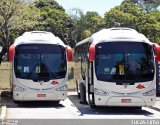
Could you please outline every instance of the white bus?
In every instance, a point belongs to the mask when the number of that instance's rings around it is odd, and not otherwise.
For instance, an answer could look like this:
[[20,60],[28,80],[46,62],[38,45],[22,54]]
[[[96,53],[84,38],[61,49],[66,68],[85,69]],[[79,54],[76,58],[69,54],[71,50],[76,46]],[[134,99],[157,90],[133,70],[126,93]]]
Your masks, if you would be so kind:
[[9,49],[9,60],[12,61],[13,66],[13,70],[12,74],[13,80],[12,86],[13,98],[15,102],[30,101],[53,101],[58,102],[61,100],[65,100],[67,97],[67,64],[67,60],[70,61],[72,60],[72,51],[70,47],[65,45],[60,39],[52,34],[53,33],[42,31],[34,31],[30,32],[26,32],[15,40],[14,44],[11,45]]
[[75,78],[78,95],[79,95],[83,103],[87,102],[91,108],[95,108],[97,106],[118,106],[135,107],[140,108],[143,106],[151,106],[155,103],[156,95],[155,93],[156,89],[156,70],[155,55],[154,51],[156,51],[154,44],[149,41],[145,36],[137,32],[136,30],[128,28],[112,28],[101,30],[95,33],[90,37],[76,44],[75,51]]

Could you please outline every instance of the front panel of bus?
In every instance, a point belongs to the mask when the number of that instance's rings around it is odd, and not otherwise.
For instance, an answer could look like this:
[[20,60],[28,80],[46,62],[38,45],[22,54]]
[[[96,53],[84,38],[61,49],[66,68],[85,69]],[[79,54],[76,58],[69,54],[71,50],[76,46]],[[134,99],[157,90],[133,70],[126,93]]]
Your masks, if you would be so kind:
[[115,42],[102,42],[97,44],[96,47],[96,52],[94,65],[95,67],[94,90],[95,104],[98,105],[121,106],[150,106],[154,104],[155,100],[155,83],[156,77],[155,72],[155,63],[153,50],[151,45],[147,44],[147,43],[127,41]]
[[13,69],[13,75],[14,73],[13,82],[13,96],[14,100],[22,101],[29,100],[61,100],[66,98],[67,96],[67,89],[66,80],[67,68],[66,53],[66,48],[60,45],[48,44],[22,44],[17,46],[16,45],[15,51]]

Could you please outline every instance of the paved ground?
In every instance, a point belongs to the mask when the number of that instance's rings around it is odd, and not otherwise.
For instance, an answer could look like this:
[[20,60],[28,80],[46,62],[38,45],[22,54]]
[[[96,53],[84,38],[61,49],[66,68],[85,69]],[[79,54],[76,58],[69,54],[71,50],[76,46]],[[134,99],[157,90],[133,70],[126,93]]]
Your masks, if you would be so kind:
[[67,99],[65,101],[61,101],[60,104],[56,104],[52,102],[32,102],[26,103],[19,105],[13,103],[13,101],[10,96],[5,97],[1,98],[2,104],[7,106],[7,113],[4,122],[9,123],[13,123],[16,125],[21,125],[34,124],[41,125],[45,124],[47,125],[53,123],[51,124],[60,125],[75,125],[73,124],[80,125],[88,125],[90,124],[95,125],[99,124],[104,125],[109,125],[105,123],[110,123],[110,125],[119,125],[123,120],[123,125],[127,125],[141,123],[141,122],[146,125],[150,125],[150,123],[148,122],[156,122],[154,123],[160,125],[160,111],[154,110],[159,107],[160,107],[160,98],[157,98],[156,104],[155,105],[153,109],[147,107],[143,107],[142,110],[137,110],[130,108],[110,108],[108,107],[104,108],[92,109],[87,105],[83,105],[78,102],[80,101],[78,98],[75,94],[75,93],[70,92]]
[[[80,101],[75,94],[76,93],[69,93],[68,97],[65,101],[61,101],[60,104],[56,104],[52,102],[33,102],[23,103],[19,105],[15,104],[14,103],[9,95],[8,99],[3,99],[7,102],[3,102],[6,104],[7,108],[7,113],[6,118],[9,119],[15,119],[19,118],[24,119],[38,118],[39,119],[58,119],[56,118],[65,119],[84,118],[88,118],[95,119],[93,118],[106,119],[115,119],[115,116],[120,119],[127,118],[131,119],[132,118],[156,118],[160,118],[160,112],[150,108],[144,107],[143,106],[142,110],[137,110],[130,108],[116,108],[104,107],[96,109],[92,109],[87,105],[80,104],[79,101]],[[156,103],[155,106],[160,105]]]
[[157,110],[158,111],[160,111],[160,97],[158,97],[157,96],[155,105],[150,108]]

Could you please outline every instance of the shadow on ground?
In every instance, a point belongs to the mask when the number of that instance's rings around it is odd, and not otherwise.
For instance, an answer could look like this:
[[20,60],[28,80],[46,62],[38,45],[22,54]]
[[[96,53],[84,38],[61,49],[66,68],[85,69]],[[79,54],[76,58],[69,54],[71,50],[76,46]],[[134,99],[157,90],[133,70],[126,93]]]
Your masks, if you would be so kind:
[[81,114],[82,115],[88,115],[86,114],[91,115],[115,115],[116,118],[116,115],[144,115],[148,117],[152,117],[153,113],[147,111],[142,108],[143,109],[139,109],[128,107],[130,108],[124,107],[98,107],[94,109],[90,108],[90,106],[85,104],[85,105],[80,103],[80,99],[76,96],[78,95],[69,95],[68,97],[77,108]]
[[[99,107],[95,109],[91,109],[89,105],[85,104],[80,104],[80,99],[76,96],[78,95],[68,95],[69,100],[72,102],[71,106],[77,108],[82,116],[85,115],[115,115],[116,118],[116,115],[143,115],[148,117],[152,117],[153,113],[147,111],[142,108],[141,110],[132,108],[120,107]],[[2,91],[4,92],[1,92],[0,100],[2,105],[6,105],[8,109],[9,108],[41,108],[41,107],[44,108],[65,108],[61,103],[57,104],[57,103],[51,101],[51,102],[34,101],[30,102],[24,102],[19,104],[15,104],[12,98],[11,92],[7,91]]]
[[1,103],[2,105],[6,105],[8,109],[9,108],[21,108],[19,107],[28,108],[42,108],[40,107],[45,108],[51,108],[55,107],[56,108],[60,108],[65,107],[61,104],[53,101],[32,101],[26,102],[14,103],[11,92],[9,91],[3,91],[2,93],[1,91],[1,95],[0,97]]

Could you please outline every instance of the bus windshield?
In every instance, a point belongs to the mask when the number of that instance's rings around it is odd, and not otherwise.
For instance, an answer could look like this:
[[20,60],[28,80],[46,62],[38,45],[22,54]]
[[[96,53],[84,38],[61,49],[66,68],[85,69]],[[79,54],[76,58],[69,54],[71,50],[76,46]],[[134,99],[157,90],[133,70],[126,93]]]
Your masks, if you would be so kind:
[[96,45],[96,49],[95,68],[96,76],[98,80],[103,81],[114,82],[119,83],[123,83],[127,82],[131,83],[140,82],[144,82],[153,80],[154,74],[154,57],[152,47],[146,43],[136,42],[104,42]]
[[66,57],[65,48],[59,45],[47,44],[21,44],[23,45],[18,45],[15,49],[14,65],[14,69],[16,78],[29,79],[36,81],[42,80],[47,81],[53,79],[57,79],[64,78],[66,75],[67,70]]

